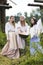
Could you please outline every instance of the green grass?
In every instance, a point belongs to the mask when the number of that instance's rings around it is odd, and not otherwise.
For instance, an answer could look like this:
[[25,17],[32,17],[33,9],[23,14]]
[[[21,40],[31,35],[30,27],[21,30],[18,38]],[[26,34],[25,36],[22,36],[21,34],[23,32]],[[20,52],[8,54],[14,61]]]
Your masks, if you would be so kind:
[[[29,42],[30,38],[29,36],[26,40],[27,43],[29,43],[25,45],[27,45],[25,49],[25,52],[23,49],[23,53],[24,52],[26,53],[23,55],[18,59],[13,59],[15,60],[11,59],[10,59],[4,56],[0,55],[0,65],[43,65],[43,54],[37,52],[35,56],[31,56],[30,53],[29,46],[30,40]],[[1,50],[5,44],[6,42],[6,37],[4,33],[0,32],[0,53],[1,51]],[[40,35],[41,40],[41,44],[43,48],[43,34]]]
[[43,65],[43,58],[41,56],[39,60],[39,57],[35,57],[31,56],[32,57],[24,56],[18,59],[14,60],[12,60],[6,57],[0,55],[0,65]]
[[29,52],[29,48],[27,46],[26,49],[26,53],[24,55],[17,59],[10,59],[4,56],[0,55],[0,65],[43,65],[43,54],[39,53],[38,52],[35,56],[31,56]]
[[0,55],[0,65],[11,65],[11,60],[6,57]]

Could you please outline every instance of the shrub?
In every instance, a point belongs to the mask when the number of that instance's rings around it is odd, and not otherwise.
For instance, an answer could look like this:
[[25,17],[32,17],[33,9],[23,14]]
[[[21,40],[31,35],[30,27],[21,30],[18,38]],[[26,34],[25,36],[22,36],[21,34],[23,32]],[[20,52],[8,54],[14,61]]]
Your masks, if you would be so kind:
[[6,37],[5,33],[0,32],[0,48],[1,48],[5,45],[6,41]]
[[43,33],[41,33],[40,36],[40,41],[42,42],[40,42],[43,48]]
[[[30,39],[30,35],[26,40],[26,41],[28,44],[25,49],[26,50],[24,55],[22,56],[18,59],[13,60],[6,57],[0,55],[0,65],[43,65],[43,54],[36,52],[38,53],[34,56],[31,56],[30,54],[29,47]],[[1,48],[5,45],[6,41],[6,37],[5,33],[0,32],[0,48]],[[42,34],[43,36],[43,34],[42,33],[40,37],[42,45],[43,44],[42,40],[43,42],[43,39]]]

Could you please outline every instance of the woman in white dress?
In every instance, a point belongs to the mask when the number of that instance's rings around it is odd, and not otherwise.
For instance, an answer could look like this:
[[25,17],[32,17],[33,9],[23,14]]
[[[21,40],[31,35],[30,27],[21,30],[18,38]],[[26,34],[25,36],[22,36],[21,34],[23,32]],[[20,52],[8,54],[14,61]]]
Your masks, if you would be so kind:
[[[21,49],[25,49],[25,38],[21,37],[22,35],[26,36],[24,35],[28,36],[29,34],[29,28],[30,28],[26,22],[24,17],[22,16],[21,15],[20,20],[17,25],[17,32],[18,30],[17,38],[18,48]],[[21,35],[21,36],[20,37],[20,35]]]
[[30,33],[31,38],[30,41],[30,53],[31,55],[35,55],[37,51],[43,53],[43,50],[41,45],[40,44],[40,40],[39,35],[40,33],[38,28],[37,27],[37,22],[36,18],[33,17],[31,20],[31,24]]
[[17,38],[16,33],[16,26],[14,20],[15,22],[14,16],[11,16],[9,22],[6,23],[5,27],[5,31],[7,38],[7,42],[2,50],[1,54],[6,56],[12,59],[19,58],[19,52],[17,43],[16,36]]

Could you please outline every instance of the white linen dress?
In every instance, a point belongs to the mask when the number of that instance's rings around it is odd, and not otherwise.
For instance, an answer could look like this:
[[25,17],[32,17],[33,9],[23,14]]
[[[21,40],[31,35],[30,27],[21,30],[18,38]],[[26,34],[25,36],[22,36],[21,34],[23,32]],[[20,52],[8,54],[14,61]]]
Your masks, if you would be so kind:
[[7,38],[8,41],[7,42],[2,50],[1,54],[4,55],[5,55],[10,58],[12,59],[19,58],[19,52],[17,43],[16,36],[17,38],[16,33],[16,27],[15,27],[11,24],[9,23],[11,22],[7,22],[5,26],[5,31]]
[[29,35],[29,30],[30,26],[28,26],[27,22],[25,26],[21,26],[20,22],[18,22],[17,27],[18,35],[17,33],[17,38],[18,48],[21,49],[25,49],[25,38],[23,38],[20,36],[19,35],[19,30],[23,32],[20,33],[25,32],[27,32],[23,34],[28,35]]

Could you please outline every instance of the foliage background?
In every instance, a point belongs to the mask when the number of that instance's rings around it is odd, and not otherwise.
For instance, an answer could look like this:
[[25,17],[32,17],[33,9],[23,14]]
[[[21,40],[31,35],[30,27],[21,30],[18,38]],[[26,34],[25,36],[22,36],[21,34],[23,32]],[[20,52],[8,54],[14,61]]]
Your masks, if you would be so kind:
[[[12,60],[14,59],[10,59],[4,56],[0,55],[0,65],[43,65],[43,54],[37,52],[34,56],[32,56],[30,55],[29,44],[30,40],[29,42],[30,38],[30,35],[26,40],[27,43],[26,46],[25,50],[22,50],[21,54],[22,53],[20,58],[18,59]],[[0,53],[1,51],[1,50],[6,43],[6,37],[5,33],[0,32]],[[41,41],[41,43],[40,41],[41,45],[43,45],[43,41],[42,43],[43,39],[43,35],[42,33],[40,37]],[[24,53],[23,54],[23,52],[24,52]]]
[[[42,54],[38,52],[33,56],[30,55],[29,45],[30,43],[30,35],[26,40],[27,44],[26,45],[25,51],[23,50],[20,52],[22,53],[20,58],[18,59],[12,60],[14,59],[10,59],[4,56],[0,55],[0,65],[43,65],[43,54]],[[42,20],[42,24],[43,22],[43,8],[42,10],[38,9],[35,11],[33,10],[30,15],[30,17],[28,17],[28,13],[26,11],[24,14],[26,21],[30,26],[30,21],[31,17],[35,16],[37,19],[38,20],[41,16]],[[2,23],[0,26],[0,53],[3,47],[6,43],[6,37],[5,33],[1,32],[2,28],[1,29],[2,25],[1,27]],[[22,15],[19,11],[19,14],[18,12],[16,17],[15,15],[15,21],[18,22],[19,21],[19,17]],[[43,33],[41,34],[40,35],[40,43],[42,46],[43,48]],[[6,17],[6,23],[8,20],[9,16]],[[40,13],[41,13],[41,14],[40,15]],[[24,52],[24,53],[23,54],[23,52]]]

